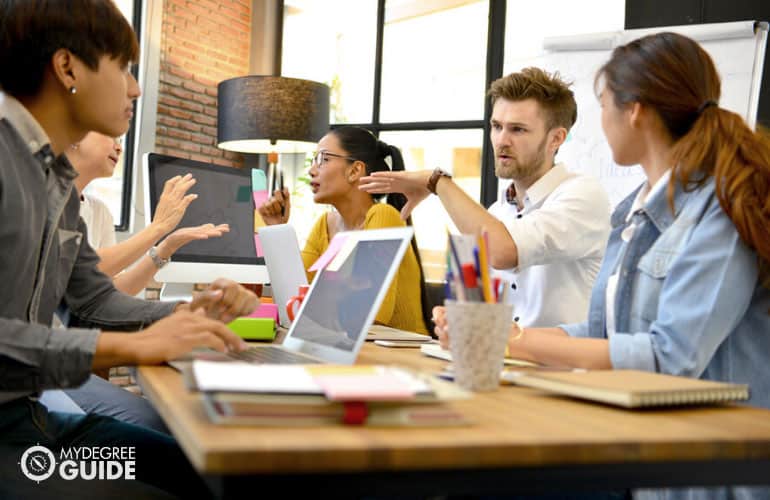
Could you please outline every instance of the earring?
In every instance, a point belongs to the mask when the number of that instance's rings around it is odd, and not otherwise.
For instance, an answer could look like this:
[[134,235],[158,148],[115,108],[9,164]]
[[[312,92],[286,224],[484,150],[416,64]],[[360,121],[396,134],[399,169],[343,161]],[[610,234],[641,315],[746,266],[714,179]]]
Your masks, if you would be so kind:
[[74,94],[73,95],[77,93],[77,90],[75,86],[72,86],[69,90],[70,94]]

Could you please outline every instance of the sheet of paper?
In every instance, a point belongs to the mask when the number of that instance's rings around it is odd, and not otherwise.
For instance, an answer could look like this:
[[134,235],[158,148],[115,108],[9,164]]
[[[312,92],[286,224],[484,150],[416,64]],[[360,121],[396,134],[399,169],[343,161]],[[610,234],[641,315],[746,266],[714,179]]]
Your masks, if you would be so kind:
[[317,271],[326,267],[326,266],[336,255],[348,239],[348,235],[338,234],[334,236],[327,249],[308,270],[311,272]]
[[192,368],[198,388],[202,391],[221,391],[302,394],[323,394],[322,389],[302,365],[282,365],[254,364],[235,362],[221,362],[194,360]]

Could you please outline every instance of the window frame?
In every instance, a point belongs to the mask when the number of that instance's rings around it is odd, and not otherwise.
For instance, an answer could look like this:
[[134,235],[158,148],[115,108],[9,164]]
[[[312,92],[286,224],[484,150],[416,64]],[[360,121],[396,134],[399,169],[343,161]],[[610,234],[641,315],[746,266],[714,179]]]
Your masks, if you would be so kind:
[[[382,131],[426,131],[464,129],[481,129],[483,133],[481,164],[481,189],[479,202],[488,207],[497,200],[497,191],[498,183],[494,171],[494,154],[489,139],[490,127],[489,123],[492,108],[489,99],[484,97],[484,107],[483,120],[436,121],[383,123],[380,116],[384,32],[385,24],[386,0],[378,0],[377,4],[374,79],[372,98],[372,121],[367,123],[345,123],[331,124],[332,129],[343,126],[360,126],[370,130],[378,137]],[[488,29],[485,80],[485,90],[495,80],[501,77],[503,72],[506,10],[506,0],[489,0]],[[283,31],[282,26],[279,31],[278,56],[279,66],[283,44]],[[283,16],[279,16],[283,25]]]
[[[129,231],[131,222],[133,179],[134,173],[134,152],[138,135],[137,124],[137,117],[138,113],[135,112],[131,119],[129,128],[125,136],[125,141],[123,151],[123,174],[120,207],[121,205],[120,220],[114,224],[116,232],[124,232]],[[142,18],[143,0],[134,0],[133,4],[132,27],[133,28],[141,48],[142,24]],[[139,68],[140,61],[137,62],[131,66],[131,72],[138,82]]]

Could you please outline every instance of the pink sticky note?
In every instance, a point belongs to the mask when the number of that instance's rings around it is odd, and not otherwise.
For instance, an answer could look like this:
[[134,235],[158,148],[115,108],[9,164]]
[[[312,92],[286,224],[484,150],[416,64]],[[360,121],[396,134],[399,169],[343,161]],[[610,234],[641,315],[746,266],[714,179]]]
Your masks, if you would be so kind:
[[347,239],[348,235],[336,234],[326,250],[309,269],[310,273],[323,268],[335,257]]
[[269,197],[268,193],[265,189],[264,191],[254,191],[253,194],[254,206],[256,210],[267,201]]
[[254,233],[254,238],[255,244],[257,257],[263,257],[264,255],[260,240],[259,239],[258,234]]
[[250,314],[246,317],[259,318],[273,318],[277,322],[279,318],[277,305],[273,303],[262,303]]
[[389,373],[371,374],[317,375],[312,378],[322,388],[327,398],[331,400],[342,401],[369,401],[408,400],[414,398],[415,394],[408,384]]

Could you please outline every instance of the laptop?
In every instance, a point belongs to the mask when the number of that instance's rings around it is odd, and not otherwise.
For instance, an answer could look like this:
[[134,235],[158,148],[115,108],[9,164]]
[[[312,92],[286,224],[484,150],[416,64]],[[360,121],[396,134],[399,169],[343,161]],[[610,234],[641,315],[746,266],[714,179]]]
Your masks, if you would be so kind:
[[317,272],[312,284],[282,344],[278,345],[257,345],[239,353],[222,354],[215,351],[194,354],[193,359],[239,360],[248,362],[281,364],[310,363],[353,364],[400,264],[413,235],[411,227],[346,232],[348,241],[333,260],[323,269]]
[[[290,323],[284,305],[297,291],[299,285],[308,284],[295,230],[290,224],[283,224],[262,227],[258,229],[275,303],[278,305],[280,325],[289,329]],[[433,339],[429,336],[382,325],[371,325],[365,340],[370,341],[378,340],[393,341],[413,341],[417,343],[429,342]]]
[[285,306],[289,299],[298,293],[298,286],[307,284],[307,277],[301,256],[297,237],[293,226],[286,224],[259,227],[258,232],[268,273],[274,301],[278,308],[280,325],[288,329],[291,323],[288,317]]

